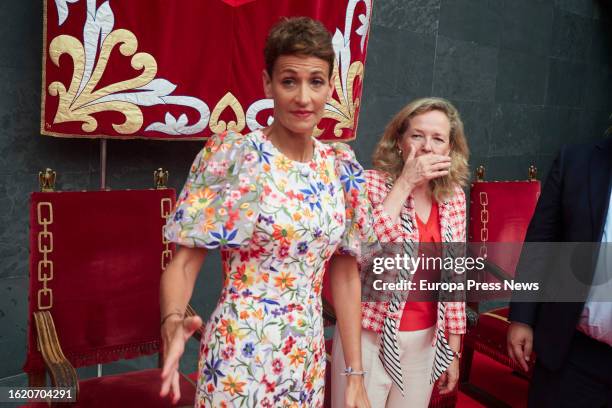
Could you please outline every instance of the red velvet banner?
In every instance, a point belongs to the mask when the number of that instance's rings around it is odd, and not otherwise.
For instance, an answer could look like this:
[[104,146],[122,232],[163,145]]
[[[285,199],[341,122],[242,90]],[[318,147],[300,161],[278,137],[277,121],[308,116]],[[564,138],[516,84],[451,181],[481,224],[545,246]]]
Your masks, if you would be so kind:
[[245,133],[267,125],[272,119],[272,100],[265,98],[262,87],[263,47],[269,28],[283,16],[307,15],[322,21],[332,34],[336,57],[334,93],[315,135],[322,140],[350,140],[355,138],[359,110],[372,4],[372,0],[186,0],[175,1],[153,0],[45,0],[44,22],[41,133],[50,136],[98,138],[200,139],[227,129]]

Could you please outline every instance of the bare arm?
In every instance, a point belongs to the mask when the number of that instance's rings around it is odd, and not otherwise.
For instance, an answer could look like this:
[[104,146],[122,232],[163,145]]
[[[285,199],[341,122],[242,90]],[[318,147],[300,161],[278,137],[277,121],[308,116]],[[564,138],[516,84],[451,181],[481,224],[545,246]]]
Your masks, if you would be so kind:
[[361,335],[361,284],[359,278],[356,261],[354,257],[346,255],[337,255],[332,258],[329,273],[333,299],[337,299],[334,304],[337,320],[337,328],[340,330],[346,366],[351,366],[354,370],[361,371],[362,365],[360,341]]
[[177,252],[173,259],[162,274],[160,286],[160,307],[162,319],[170,313],[184,313],[187,305],[191,297],[197,276],[207,254],[207,250],[202,248],[195,248],[181,247]]
[[183,354],[186,341],[202,324],[201,318],[197,316],[187,318],[183,318],[188,302],[191,297],[197,276],[207,253],[206,249],[181,247],[162,275],[160,286],[160,306],[163,323],[161,328],[162,346],[164,358],[164,363],[162,371],[162,386],[160,392],[160,397],[165,397],[172,390],[173,403],[177,402],[180,398],[179,375],[178,371],[180,358]]
[[[451,392],[456,386],[458,382],[459,378],[459,358],[455,357],[448,368],[442,375],[439,382],[438,386],[440,394],[446,394]],[[450,333],[448,337],[448,343],[451,349],[459,354],[461,347],[461,341],[462,335]]]
[[461,340],[462,336],[461,334],[457,334],[449,333],[448,337],[448,341],[449,345],[453,351],[459,353],[461,349]]
[[[359,277],[357,262],[354,257],[347,255],[335,255],[331,260],[329,269],[332,294],[337,318],[337,328],[340,332],[346,367],[351,367],[356,371],[362,371],[361,338],[361,283]],[[346,407],[369,407],[362,376],[347,376]]]

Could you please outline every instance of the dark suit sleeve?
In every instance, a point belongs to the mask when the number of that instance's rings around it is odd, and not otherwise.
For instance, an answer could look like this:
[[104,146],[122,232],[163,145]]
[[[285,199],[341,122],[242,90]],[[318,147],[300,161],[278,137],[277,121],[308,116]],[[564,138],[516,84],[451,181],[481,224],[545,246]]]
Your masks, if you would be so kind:
[[[553,163],[548,175],[526,234],[525,242],[555,242],[562,241],[562,199],[564,150],[563,147]],[[526,245],[523,250],[517,270],[516,280],[529,280],[524,271],[541,271],[545,269],[546,256],[537,252],[542,250]],[[511,302],[510,307],[509,320],[528,324],[534,326],[539,303],[534,302]]]

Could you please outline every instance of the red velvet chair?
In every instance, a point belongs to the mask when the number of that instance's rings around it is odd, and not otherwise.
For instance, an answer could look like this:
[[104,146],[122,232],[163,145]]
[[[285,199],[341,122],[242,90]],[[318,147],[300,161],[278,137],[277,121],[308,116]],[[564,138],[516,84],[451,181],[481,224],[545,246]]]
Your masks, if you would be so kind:
[[[159,397],[161,381],[159,368],[79,380],[75,368],[158,353],[160,349],[159,285],[161,273],[171,258],[174,248],[163,236],[165,220],[174,205],[175,193],[172,189],[33,193],[30,202],[30,277],[27,358],[23,370],[28,374],[30,386],[44,386],[48,372],[53,386],[73,387],[78,399],[72,406],[87,407],[121,407],[126,406],[171,407],[170,398],[163,400]],[[178,406],[194,406],[195,384],[183,376],[180,383],[182,396]]]
[[[494,243],[522,243],[535,208],[540,192],[540,183],[535,178],[535,168],[530,168],[528,181],[519,181],[483,182],[484,168],[480,166],[476,180],[471,186],[470,197],[470,212],[468,240],[479,253],[486,253],[489,266],[486,276],[478,278],[480,281],[495,282],[513,277],[520,254],[520,245],[497,245]],[[468,332],[464,339],[460,386],[462,391],[487,406],[506,407],[504,403],[469,381],[473,354],[477,351],[514,370],[521,375],[528,376],[523,370],[510,359],[506,350],[506,336],[509,325],[508,318],[508,306],[503,306],[479,315],[473,319],[473,324],[468,325]],[[478,312],[478,304],[468,304],[469,308]]]

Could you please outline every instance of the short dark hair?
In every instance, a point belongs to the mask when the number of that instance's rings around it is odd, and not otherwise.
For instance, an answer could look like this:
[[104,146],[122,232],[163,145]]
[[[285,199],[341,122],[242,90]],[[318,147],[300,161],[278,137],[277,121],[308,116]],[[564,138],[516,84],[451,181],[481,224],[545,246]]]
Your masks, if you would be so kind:
[[275,62],[282,55],[290,55],[311,56],[319,58],[327,62],[329,66],[329,77],[331,78],[334,62],[335,54],[333,48],[331,35],[321,22],[312,19],[308,17],[295,17],[291,18],[284,18],[272,27],[266,40],[264,51],[265,62],[268,75],[272,76]]

